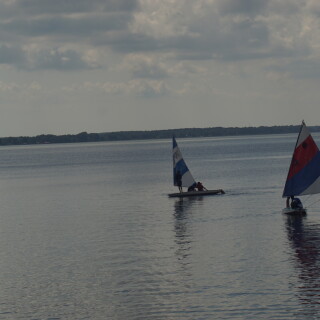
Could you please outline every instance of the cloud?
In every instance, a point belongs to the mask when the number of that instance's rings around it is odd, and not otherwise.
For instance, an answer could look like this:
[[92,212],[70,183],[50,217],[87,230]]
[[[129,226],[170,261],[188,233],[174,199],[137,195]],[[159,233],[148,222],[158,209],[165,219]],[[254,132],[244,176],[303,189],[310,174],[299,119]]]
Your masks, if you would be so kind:
[[292,78],[307,79],[320,79],[320,63],[319,59],[296,59],[294,60],[290,60],[286,63],[282,63],[281,65],[271,66],[267,68],[268,71],[272,71],[275,74],[284,74]]
[[[315,17],[320,11],[320,5],[314,0],[284,0],[280,2],[276,0],[212,0],[186,1],[182,2],[165,0],[161,1],[141,0],[141,11],[135,12],[134,19],[130,24],[130,32],[123,33],[112,40],[109,38],[109,45],[118,52],[125,54],[136,53],[152,55],[161,54],[169,56],[177,61],[196,61],[200,62],[210,60],[224,63],[261,60],[265,64],[273,65],[276,59],[280,65],[286,57],[288,67],[305,60],[312,60],[319,56],[319,20]],[[301,72],[302,78],[312,72],[302,72],[302,68],[298,68]],[[297,78],[300,72],[294,72]],[[288,63],[289,59],[293,63]]]
[[42,89],[41,85],[37,82],[33,81],[29,83],[25,84],[22,85],[15,82],[8,82],[0,81],[0,92],[8,94],[18,95],[21,97],[29,96],[34,94],[35,93],[39,93],[40,89],[41,91]]
[[144,78],[157,79],[166,78],[170,75],[170,70],[168,70],[168,65],[160,61],[153,56],[133,54],[127,57],[124,64],[124,69],[130,70],[133,78]]
[[319,17],[320,15],[320,5],[319,1],[315,0],[311,0],[307,2],[307,8],[311,14],[313,14]]
[[10,46],[5,44],[1,44],[3,45],[0,45],[0,64],[15,64],[20,65],[24,63],[25,61],[25,54],[21,48],[20,47]]
[[0,64],[14,65],[21,69],[28,70],[37,70],[41,69],[45,70],[52,69],[67,71],[86,69],[94,69],[100,67],[97,63],[79,54],[77,51],[71,50],[58,49],[29,51],[18,47],[13,47],[5,45],[0,45]]
[[19,16],[34,15],[43,15],[79,13],[98,12],[116,12],[133,11],[138,9],[139,2],[135,0],[89,0],[91,1],[83,0],[57,0],[53,1],[49,0],[2,0],[0,6],[1,12],[4,17],[9,17],[5,14],[14,13]]
[[[181,61],[203,62],[212,60],[224,63],[257,60],[269,62],[273,59],[289,58],[299,62],[307,58],[314,58],[319,54],[318,42],[320,37],[318,16],[320,12],[320,6],[316,0],[232,0],[187,0],[183,1],[171,0],[67,0],[3,0],[0,4],[0,63],[12,65],[19,69],[31,70],[50,69],[75,71],[102,67],[107,65],[105,57],[112,52],[127,61],[127,70],[133,78],[161,79],[171,76],[170,68]],[[96,51],[96,59],[89,61],[86,57],[89,51]]]
[[[113,0],[70,0],[66,1],[62,0],[5,0],[0,3],[0,56],[0,63],[7,63],[19,68],[23,68],[27,70],[33,70],[38,68],[64,70],[84,69],[89,67],[82,58],[88,50],[92,50],[107,33],[112,39],[114,30],[128,32],[128,23],[132,20],[133,12],[139,8],[139,1]],[[15,53],[11,59],[5,55],[10,50]]]
[[228,14],[243,14],[247,16],[249,16],[263,13],[267,8],[270,1],[271,0],[218,0],[217,5],[219,13],[223,15]]
[[173,93],[173,91],[169,89],[167,85],[163,80],[138,79],[134,79],[126,82],[85,82],[79,85],[69,86],[63,86],[63,91],[73,94],[76,92],[83,92],[85,91],[93,93],[103,92],[104,93],[110,93],[120,95],[133,95],[146,98],[154,98],[159,97]]
[[147,98],[152,98],[167,95],[171,92],[170,91],[164,81],[150,80],[146,81],[140,80],[134,80],[130,82],[129,83],[129,87],[128,85],[129,90],[134,92],[138,95]]
[[225,17],[220,13],[246,13],[250,6],[252,14],[265,10],[266,6],[263,1],[257,1],[255,5],[248,1],[229,1],[225,2],[201,1],[194,2],[188,1],[181,3],[176,7],[177,2],[157,2],[143,1],[144,5],[140,6],[145,10],[135,14],[135,19],[132,23],[133,37],[127,33],[127,46],[123,46],[124,41],[115,44],[114,48],[122,52],[142,52],[147,51],[154,52],[173,53],[180,59],[207,60],[207,59],[238,60],[245,59],[247,54],[249,59],[263,57],[273,54],[268,47],[270,35],[268,25],[266,21],[247,14],[239,18],[231,15]]
[[68,50],[62,51],[58,49],[51,50],[42,50],[38,52],[32,54],[31,62],[26,66],[32,70],[39,69],[54,69],[58,70],[67,71],[83,69],[93,69],[98,66],[91,65],[86,61],[83,58],[79,53],[73,50]]
[[96,33],[109,31],[110,30],[120,30],[126,27],[129,16],[125,13],[120,13],[115,15],[111,13],[104,13],[106,14],[97,13],[91,14],[89,13],[84,16],[52,16],[48,17],[44,16],[32,18],[19,19],[3,22],[0,24],[3,33],[5,31],[9,34],[31,37],[38,37],[42,36],[51,37],[55,37],[59,36],[61,42],[70,37],[79,37],[83,38]]

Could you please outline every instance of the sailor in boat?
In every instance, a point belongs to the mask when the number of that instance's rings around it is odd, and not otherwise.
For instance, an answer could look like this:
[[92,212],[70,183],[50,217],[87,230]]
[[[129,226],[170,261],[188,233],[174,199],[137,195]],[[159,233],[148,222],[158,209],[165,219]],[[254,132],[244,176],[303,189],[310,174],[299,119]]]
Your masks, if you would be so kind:
[[182,176],[179,170],[178,170],[175,175],[175,177],[176,183],[179,189],[180,193],[184,192],[183,191],[182,186]]
[[196,189],[197,187],[198,191],[202,191],[206,190],[207,192],[207,190],[203,185],[201,182],[197,182]]
[[196,191],[196,189],[197,183],[195,182],[190,186],[188,188],[188,192]]
[[[291,197],[287,197],[287,203],[286,201],[287,207],[287,208],[296,209],[303,209],[303,206],[301,200],[299,198],[292,196]],[[289,206],[289,202],[291,198],[291,203]]]

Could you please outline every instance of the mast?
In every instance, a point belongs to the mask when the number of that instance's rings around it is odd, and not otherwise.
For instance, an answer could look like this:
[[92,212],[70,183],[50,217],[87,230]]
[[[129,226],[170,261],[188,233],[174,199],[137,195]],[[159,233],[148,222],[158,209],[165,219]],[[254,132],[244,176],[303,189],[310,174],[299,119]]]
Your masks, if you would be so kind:
[[[295,160],[294,159],[294,151],[296,150],[298,143],[302,130],[303,126],[305,126],[304,120],[303,119],[299,129],[299,133],[297,137],[293,153],[292,154],[291,160],[289,168],[287,175],[287,177],[286,181],[287,183],[290,174],[291,166],[292,168]],[[285,188],[284,188],[282,197],[286,197],[285,193],[286,187],[285,185]]]

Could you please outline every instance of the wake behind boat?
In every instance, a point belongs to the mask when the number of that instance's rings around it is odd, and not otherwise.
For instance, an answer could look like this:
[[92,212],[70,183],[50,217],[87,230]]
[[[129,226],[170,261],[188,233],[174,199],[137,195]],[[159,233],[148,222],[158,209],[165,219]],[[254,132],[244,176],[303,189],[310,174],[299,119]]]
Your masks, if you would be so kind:
[[318,148],[306,125],[303,120],[301,125],[295,148],[293,154],[288,174],[283,193],[283,197],[287,198],[286,208],[284,208],[282,212],[289,215],[305,215],[307,211],[303,206],[300,200],[296,196],[310,195],[320,193],[320,153]]
[[[178,187],[180,192],[168,194],[169,197],[188,197],[201,196],[212,195],[223,194],[225,193],[222,189],[212,190],[207,190],[200,182],[196,182],[188,168],[183,158],[180,150],[178,146],[175,138],[173,136],[172,140],[173,144],[173,184]],[[183,191],[183,187],[188,188],[188,191]]]

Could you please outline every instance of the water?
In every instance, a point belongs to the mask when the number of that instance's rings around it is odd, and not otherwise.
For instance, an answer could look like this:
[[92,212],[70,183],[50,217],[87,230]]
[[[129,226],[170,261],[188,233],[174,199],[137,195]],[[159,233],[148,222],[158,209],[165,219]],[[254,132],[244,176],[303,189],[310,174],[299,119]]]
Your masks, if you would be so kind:
[[291,219],[280,214],[285,202],[281,195],[296,137],[295,135],[235,137],[211,139],[177,139],[186,161],[194,176],[202,181],[207,188],[224,188],[226,195],[180,200],[167,197],[167,193],[176,191],[172,184],[171,140],[131,142],[0,147],[1,208],[0,213],[0,319],[171,319],[319,319],[320,251],[320,202],[310,207],[307,218]]

